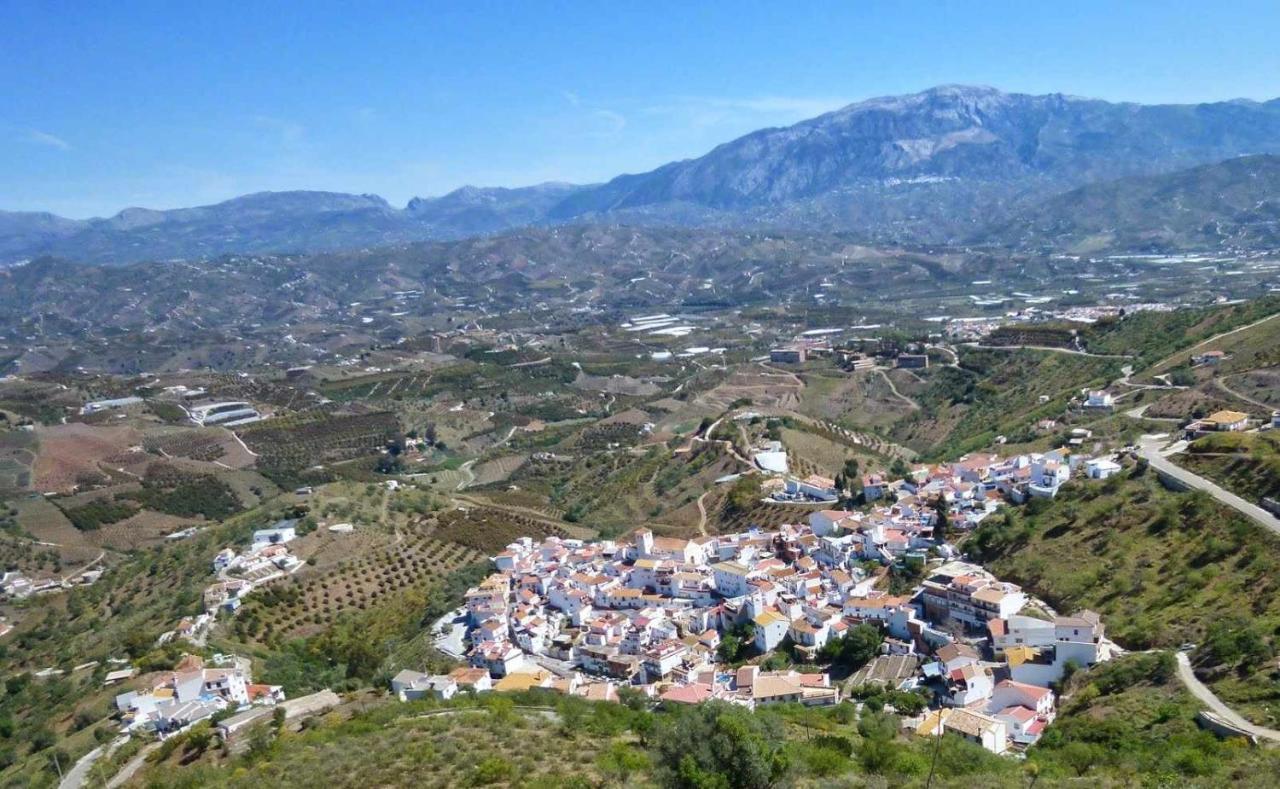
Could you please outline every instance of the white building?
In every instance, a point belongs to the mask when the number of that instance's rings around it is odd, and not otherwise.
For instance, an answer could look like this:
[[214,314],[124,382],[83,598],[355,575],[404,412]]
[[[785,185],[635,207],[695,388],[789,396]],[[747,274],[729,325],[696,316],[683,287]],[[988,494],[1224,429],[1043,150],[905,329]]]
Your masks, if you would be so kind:
[[253,535],[253,547],[256,549],[270,545],[287,543],[297,538],[296,528],[297,520],[283,520],[266,529],[256,530]]
[[1119,464],[1107,458],[1094,458],[1085,462],[1086,474],[1089,479],[1101,480],[1106,479],[1120,472],[1122,468]]

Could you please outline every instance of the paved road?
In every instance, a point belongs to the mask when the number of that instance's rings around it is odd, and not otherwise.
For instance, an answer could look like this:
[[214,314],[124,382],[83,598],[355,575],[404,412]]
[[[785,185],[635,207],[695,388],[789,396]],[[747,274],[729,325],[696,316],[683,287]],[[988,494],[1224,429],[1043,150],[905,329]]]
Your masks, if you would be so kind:
[[129,739],[127,734],[108,744],[99,746],[83,756],[75,764],[65,775],[58,785],[60,789],[79,789],[84,786],[92,768],[99,758],[109,751],[113,751]]
[[1280,742],[1280,732],[1253,724],[1231,709],[1195,677],[1186,653],[1178,652],[1176,656],[1179,677],[1183,683],[1194,696],[1205,704],[1215,713],[1231,724],[1262,739]]
[[467,631],[466,608],[459,608],[444,615],[432,625],[432,631],[435,635],[434,644],[436,649],[454,658],[461,659],[465,658],[465,636]]
[[1081,350],[1051,346],[1025,345],[985,345],[978,343],[963,343],[974,347],[992,350],[1013,350],[1024,349],[1037,350],[1096,358],[1119,359],[1127,359],[1134,358],[1130,355],[1110,354],[1096,354]]
[[1144,436],[1140,441],[1140,453],[1156,470],[1193,488],[1205,491],[1220,502],[1234,509],[1280,536],[1280,519],[1258,506],[1222,488],[1216,484],[1177,465],[1161,454],[1160,449],[1163,439],[1155,437]]
[[156,741],[149,744],[139,751],[137,755],[122,767],[120,771],[108,781],[106,785],[107,789],[115,789],[127,783],[145,765],[146,757],[159,748],[162,742]]

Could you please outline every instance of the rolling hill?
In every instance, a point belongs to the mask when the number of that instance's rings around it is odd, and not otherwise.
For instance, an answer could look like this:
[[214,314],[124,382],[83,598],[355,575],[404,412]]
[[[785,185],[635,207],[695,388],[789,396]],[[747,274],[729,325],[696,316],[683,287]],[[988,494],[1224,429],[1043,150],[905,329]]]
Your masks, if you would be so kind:
[[1280,248],[1280,155],[1257,155],[1237,158],[1162,175],[1127,178],[1081,187],[1038,204],[979,238],[1015,246],[1031,247],[1044,246],[1071,251],[1125,250],[1158,253],[1200,250]]

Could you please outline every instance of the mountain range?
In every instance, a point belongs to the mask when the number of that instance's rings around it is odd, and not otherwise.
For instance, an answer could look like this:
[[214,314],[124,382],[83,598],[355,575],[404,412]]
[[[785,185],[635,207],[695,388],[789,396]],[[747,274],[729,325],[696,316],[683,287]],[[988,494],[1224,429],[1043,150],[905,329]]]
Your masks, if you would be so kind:
[[[414,198],[401,210],[377,196],[305,191],[252,194],[209,206],[161,211],[131,208],[107,219],[71,220],[45,213],[0,213],[0,264],[51,254],[88,262],[117,263],[146,259],[199,258],[234,252],[310,252],[482,235],[530,225],[602,223],[727,227],[759,227],[848,232],[865,239],[933,243],[982,242],[1042,245],[1045,239],[1028,235],[1054,207],[1072,207],[1071,190],[1115,180],[1114,189],[1143,188],[1131,178],[1158,175],[1248,155],[1280,153],[1280,99],[1263,102],[1240,100],[1190,105],[1114,103],[1055,94],[1035,96],[979,87],[945,86],[906,96],[871,99],[783,128],[763,129],[718,146],[706,155],[593,185],[547,184],[515,189],[465,187],[438,198]],[[1113,242],[1130,237],[1126,231],[1110,235]]]

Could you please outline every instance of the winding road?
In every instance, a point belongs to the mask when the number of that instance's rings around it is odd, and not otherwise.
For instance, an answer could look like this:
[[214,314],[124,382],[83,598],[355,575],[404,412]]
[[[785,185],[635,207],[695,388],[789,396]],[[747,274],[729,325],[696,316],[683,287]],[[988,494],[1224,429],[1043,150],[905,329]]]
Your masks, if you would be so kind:
[[1170,461],[1161,449],[1165,442],[1165,436],[1143,436],[1139,441],[1139,453],[1157,471],[1191,488],[1204,491],[1220,502],[1234,509],[1280,536],[1280,519],[1258,506],[1206,479]]
[[911,398],[901,393],[883,368],[874,368],[887,384],[892,393],[898,398],[909,406],[912,410],[921,410],[919,404]]
[[125,734],[106,744],[96,747],[76,762],[74,766],[67,772],[58,785],[60,789],[79,789],[84,786],[94,765],[102,756],[110,754],[123,745],[130,739],[129,735]]
[[1206,686],[1198,680],[1193,671],[1186,653],[1181,651],[1176,654],[1178,674],[1180,679],[1192,695],[1205,704],[1212,711],[1232,725],[1257,737],[1275,742],[1280,742],[1280,731],[1259,726],[1250,722],[1226,705]]

